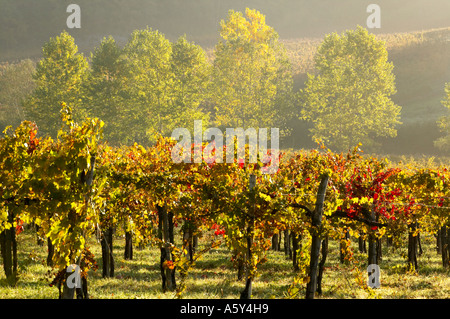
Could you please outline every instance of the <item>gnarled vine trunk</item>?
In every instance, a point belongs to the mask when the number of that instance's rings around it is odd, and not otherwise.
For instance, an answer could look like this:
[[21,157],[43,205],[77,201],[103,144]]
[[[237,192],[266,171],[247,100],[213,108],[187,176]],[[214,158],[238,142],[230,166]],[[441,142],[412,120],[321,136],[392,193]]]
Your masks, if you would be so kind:
[[130,231],[126,231],[125,234],[125,242],[124,259],[127,260],[132,260],[133,258],[133,249],[132,232]]
[[293,232],[291,235],[292,239],[292,246],[293,258],[292,256],[293,263],[293,267],[294,271],[299,271],[299,267],[298,258],[297,254],[301,248],[301,236]]
[[250,197],[249,208],[250,206],[249,213],[250,217],[248,221],[247,232],[246,236],[247,246],[247,253],[246,257],[247,263],[247,272],[246,285],[243,291],[241,292],[240,299],[250,299],[252,294],[252,284],[254,275],[255,267],[253,264],[253,254],[252,250],[253,242],[253,235],[255,220],[255,195],[253,190],[256,185],[256,175],[250,175],[249,185]]
[[[378,240],[373,231],[368,230],[368,265],[372,265],[373,264],[378,265],[381,257],[379,253],[378,244]],[[376,215],[374,211],[373,210],[370,214],[370,221],[373,222],[377,222]]]
[[322,242],[322,247],[321,252],[322,250],[322,257],[319,264],[319,269],[317,283],[317,292],[318,294],[322,294],[322,282],[324,267],[328,253],[328,235]]
[[48,250],[47,258],[46,262],[47,266],[51,267],[53,266],[53,262],[54,248],[53,244],[50,238],[48,236],[47,240],[47,244]]
[[160,266],[162,281],[162,287],[163,291],[173,291],[176,289],[175,274],[175,268],[170,265],[173,263],[171,251],[170,247],[173,242],[173,213],[168,213],[166,207],[157,206],[159,221],[158,236],[162,243],[160,249],[161,253],[160,260]]
[[101,241],[102,253],[102,274],[103,278],[114,277],[114,271],[115,267],[114,267],[113,244],[113,235],[114,229],[110,226],[102,235]]
[[441,252],[443,267],[446,268],[450,267],[450,227],[446,225],[445,225],[441,227],[441,232],[440,236],[441,242],[440,244],[441,248]]
[[411,223],[408,227],[408,264],[415,269],[419,268],[418,267],[417,257],[418,245],[418,236],[419,235],[415,234],[417,226],[417,222],[413,222],[415,223]]
[[320,255],[321,237],[320,230],[321,226],[325,196],[327,186],[329,177],[326,175],[324,175],[321,180],[318,191],[317,196],[315,208],[312,215],[312,235],[311,252],[310,263],[309,276],[310,280],[307,285],[305,299],[314,299],[315,293],[317,289],[318,277],[319,253]]
[[[0,246],[1,254],[3,262],[3,266],[6,278],[9,285],[14,286],[17,280],[17,245],[15,229],[12,225],[9,229],[5,229],[4,231],[0,233]],[[8,222],[12,224],[14,220],[14,213],[10,211],[8,215]]]

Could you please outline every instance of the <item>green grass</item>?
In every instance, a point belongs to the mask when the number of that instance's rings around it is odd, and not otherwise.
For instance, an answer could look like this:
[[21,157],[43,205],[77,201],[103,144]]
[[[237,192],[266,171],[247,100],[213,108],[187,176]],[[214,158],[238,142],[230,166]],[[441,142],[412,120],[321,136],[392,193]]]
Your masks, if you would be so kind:
[[[419,258],[419,268],[417,272],[408,272],[405,261],[406,249],[383,248],[383,258],[380,264],[381,270],[381,287],[371,292],[359,285],[355,279],[358,273],[363,277],[366,257],[364,254],[355,253],[355,259],[361,262],[359,272],[352,270],[351,265],[339,264],[339,243],[330,240],[329,249],[323,280],[323,294],[319,298],[333,299],[340,298],[348,299],[353,298],[423,298],[430,299],[450,297],[450,270],[442,269],[441,260],[434,247],[434,238],[423,237],[422,244],[424,252]],[[99,266],[98,271],[90,271],[88,280],[90,299],[127,299],[144,298],[149,299],[174,298],[174,292],[162,293],[159,266],[159,251],[156,247],[134,248],[134,260],[124,260],[123,255],[124,239],[117,235],[114,246],[116,266],[115,278],[102,279],[100,245],[91,240],[90,244]],[[186,281],[187,288],[183,294],[183,298],[205,298],[209,299],[230,298],[238,298],[244,286],[244,281],[237,281],[236,271],[232,269],[229,250],[225,247],[221,246],[212,250],[196,263]],[[0,299],[58,298],[58,288],[50,287],[45,275],[50,268],[45,265],[47,246],[38,246],[32,232],[26,231],[19,236],[18,254],[19,260],[19,281],[15,287],[8,287],[2,268],[0,272]],[[267,262],[259,266],[258,276],[253,285],[253,297],[262,299],[277,298],[287,298],[288,287],[292,284],[295,274],[292,269],[292,261],[282,253],[270,250],[268,254]],[[357,249],[357,242],[352,242],[352,248]],[[300,296],[303,297],[304,287],[300,291]]]

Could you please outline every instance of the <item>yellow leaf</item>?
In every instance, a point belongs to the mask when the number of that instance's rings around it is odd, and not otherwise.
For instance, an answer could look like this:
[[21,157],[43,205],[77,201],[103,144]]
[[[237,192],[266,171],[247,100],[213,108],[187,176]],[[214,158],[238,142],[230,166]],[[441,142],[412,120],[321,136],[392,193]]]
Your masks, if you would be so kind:
[[266,202],[270,202],[271,201],[271,197],[270,196],[260,192],[259,194],[261,198],[263,198]]

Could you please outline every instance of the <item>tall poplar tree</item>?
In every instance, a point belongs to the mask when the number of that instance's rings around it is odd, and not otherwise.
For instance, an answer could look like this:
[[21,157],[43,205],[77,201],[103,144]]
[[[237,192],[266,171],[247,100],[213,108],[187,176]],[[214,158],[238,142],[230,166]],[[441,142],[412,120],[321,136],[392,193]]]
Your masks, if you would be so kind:
[[215,47],[215,55],[212,82],[211,98],[215,107],[214,112],[216,125],[223,127],[263,128],[275,127],[280,128],[281,132],[286,132],[286,122],[292,114],[291,94],[293,82],[289,62],[282,45],[278,40],[278,35],[274,29],[265,23],[265,16],[259,12],[247,8],[244,14],[230,10],[227,21],[221,21],[221,29],[220,34],[222,38]]
[[209,114],[205,109],[205,104],[208,98],[208,85],[210,80],[211,68],[208,62],[206,54],[201,47],[187,40],[185,36],[181,36],[176,42],[172,44],[172,59],[173,85],[170,122],[166,124],[169,131],[179,127],[187,128],[193,133],[193,128],[194,120],[202,120],[205,127],[209,123]]
[[112,36],[103,39],[99,47],[95,49],[91,56],[91,69],[87,81],[84,86],[85,96],[85,102],[90,116],[102,119],[105,123],[104,131],[105,139],[109,142],[116,145],[123,144],[127,144],[129,135],[129,127],[127,127],[125,120],[129,106],[126,89],[127,85],[127,67],[122,55],[122,51]]
[[24,103],[24,110],[27,120],[31,120],[36,122],[39,128],[39,132],[44,135],[48,135],[55,137],[61,125],[60,110],[61,112],[61,103],[65,103],[72,109],[74,118],[77,121],[86,116],[86,111],[82,105],[81,87],[83,82],[86,78],[88,69],[88,63],[84,56],[78,52],[78,48],[75,43],[74,38],[65,31],[58,36],[53,38],[43,46],[43,59],[38,63],[34,77],[36,87],[31,95]]
[[173,76],[171,60],[172,48],[170,41],[160,32],[149,28],[142,30],[137,30],[133,32],[130,39],[124,48],[123,53],[127,63],[127,86],[128,104],[124,120],[132,141],[144,144],[154,141],[153,137],[156,132],[165,135],[170,134],[171,98],[173,86]]

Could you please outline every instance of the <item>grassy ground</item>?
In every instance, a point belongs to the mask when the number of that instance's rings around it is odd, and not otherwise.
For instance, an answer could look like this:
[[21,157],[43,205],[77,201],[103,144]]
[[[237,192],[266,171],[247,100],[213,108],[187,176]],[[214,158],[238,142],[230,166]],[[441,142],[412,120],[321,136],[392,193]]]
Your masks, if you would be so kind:
[[[381,288],[376,290],[371,294],[360,286],[355,279],[356,272],[349,266],[339,263],[339,247],[336,242],[330,241],[329,253],[324,273],[322,298],[422,298],[431,299],[450,297],[450,271],[442,268],[440,257],[434,247],[434,238],[421,238],[424,252],[419,258],[419,268],[417,272],[408,272],[405,263],[406,249],[383,248],[383,259],[381,263]],[[89,296],[96,299],[173,298],[175,293],[162,293],[159,268],[159,250],[151,247],[134,250],[134,260],[123,260],[124,239],[117,236],[115,243],[116,273],[115,278],[103,279],[101,275],[101,254],[100,245],[93,241],[91,245],[100,269],[89,273]],[[46,246],[38,246],[32,233],[26,231],[19,236],[19,246],[18,251],[20,279],[15,287],[7,287],[3,269],[0,270],[0,299],[58,298],[58,290],[54,287],[50,287],[45,275],[49,269],[44,263],[47,251]],[[209,299],[228,298],[238,298],[245,283],[236,281],[236,271],[232,270],[229,251],[224,247],[218,247],[199,260],[187,279],[187,288],[182,297],[187,298],[205,298]],[[268,261],[259,267],[259,275],[253,286],[253,297],[265,299],[272,298],[286,298],[288,289],[293,281],[295,274],[292,270],[292,263],[282,252],[268,251]],[[364,261],[366,257],[358,253],[354,259]],[[360,274],[365,274],[362,267]],[[353,243],[355,249],[357,244]]]

